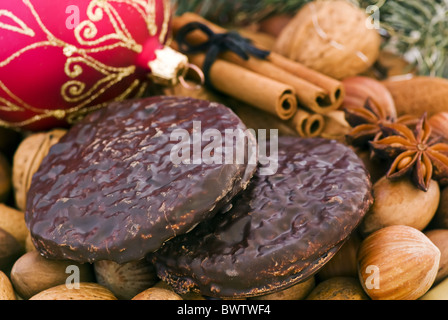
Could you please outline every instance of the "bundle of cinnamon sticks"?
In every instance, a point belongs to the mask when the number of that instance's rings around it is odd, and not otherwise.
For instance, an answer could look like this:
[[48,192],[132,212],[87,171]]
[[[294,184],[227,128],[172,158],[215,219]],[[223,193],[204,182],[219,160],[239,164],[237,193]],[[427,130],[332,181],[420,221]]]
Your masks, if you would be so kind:
[[[210,69],[209,78],[215,89],[250,106],[260,109],[275,116],[290,126],[301,136],[318,136],[325,128],[325,116],[338,109],[341,105],[345,95],[344,89],[341,82],[278,54],[271,51],[266,59],[261,59],[251,56],[246,60],[231,51],[226,51],[221,53]],[[198,22],[204,24],[216,33],[225,33],[229,31],[209,21],[194,13],[187,13],[172,18],[172,30],[174,38],[182,27],[192,22]],[[208,36],[201,31],[197,30],[188,34],[186,40],[193,45],[201,44],[208,40]],[[201,68],[203,67],[205,57],[205,53],[188,54],[189,62]],[[249,37],[255,46],[261,49],[268,50],[265,43],[257,43],[257,39]],[[179,50],[178,44],[174,40],[170,45],[175,49]],[[244,36],[249,36],[246,32]]]

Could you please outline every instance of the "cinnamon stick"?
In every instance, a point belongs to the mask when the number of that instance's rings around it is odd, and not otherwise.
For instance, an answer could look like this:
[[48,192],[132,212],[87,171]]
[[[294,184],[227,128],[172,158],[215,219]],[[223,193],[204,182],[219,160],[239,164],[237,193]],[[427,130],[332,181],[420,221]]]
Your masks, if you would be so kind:
[[315,137],[320,135],[323,131],[325,127],[325,121],[323,115],[315,113],[311,113],[302,109],[299,109],[294,116],[290,121],[290,124],[295,131],[302,137]]
[[[283,120],[289,119],[297,112],[297,101],[294,88],[286,84],[256,73],[230,62],[219,59],[217,59],[211,67],[209,74],[210,80],[216,90],[223,93],[240,100],[248,104],[272,114]],[[190,62],[202,68],[205,58],[205,54],[193,54],[187,56]],[[171,45],[174,49],[178,49],[174,41]]]
[[288,121],[282,120],[262,110],[257,109],[245,103],[233,98],[231,98],[224,102],[228,106],[234,111],[247,127],[253,129],[254,129],[257,133],[259,129],[266,129],[266,138],[269,139],[270,137],[270,129],[277,129],[279,136],[298,136],[298,133],[289,125]]
[[[230,52],[226,52],[221,55],[222,58],[237,64],[255,72],[288,84],[294,87],[297,97],[298,102],[304,107],[316,113],[326,113],[338,109],[342,103],[344,95],[344,90],[340,82],[289,59],[278,54],[271,52],[266,61],[252,57],[247,60],[241,58],[235,54]],[[172,29],[174,34],[185,25],[191,22],[199,22],[205,24],[212,30],[217,33],[223,33],[228,30],[214,24],[198,15],[193,13],[184,13],[183,15],[174,18],[172,24]],[[187,40],[193,44],[199,44],[207,40],[207,36],[200,31],[195,31],[190,33]]]

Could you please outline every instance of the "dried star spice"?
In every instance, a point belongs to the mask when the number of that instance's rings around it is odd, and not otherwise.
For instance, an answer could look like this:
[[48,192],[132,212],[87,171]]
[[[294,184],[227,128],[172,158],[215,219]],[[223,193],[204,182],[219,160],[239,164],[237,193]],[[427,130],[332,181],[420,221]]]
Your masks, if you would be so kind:
[[369,141],[377,141],[384,135],[380,126],[395,123],[399,123],[407,125],[415,124],[416,120],[414,117],[406,115],[405,116],[397,117],[396,109],[390,105],[381,106],[375,103],[373,99],[367,98],[363,106],[364,107],[348,106],[344,108],[345,117],[347,121],[352,128],[346,137],[347,142],[352,145],[360,147],[367,147]]
[[375,154],[392,161],[392,163],[386,175],[389,179],[394,179],[402,177],[411,173],[414,184],[420,189],[424,191],[428,190],[432,178],[443,185],[448,183],[448,144],[441,142],[441,136],[432,134],[433,130],[427,120],[426,113],[420,118],[414,130],[401,123],[381,124],[382,133],[385,137],[376,141],[370,141],[370,146]]

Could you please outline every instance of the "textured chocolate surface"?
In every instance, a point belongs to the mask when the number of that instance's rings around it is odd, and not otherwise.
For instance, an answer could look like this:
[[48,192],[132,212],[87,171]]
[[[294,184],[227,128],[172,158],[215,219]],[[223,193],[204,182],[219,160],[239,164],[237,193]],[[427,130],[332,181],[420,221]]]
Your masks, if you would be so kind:
[[221,297],[245,297],[275,292],[306,279],[318,271],[336,252],[359,223],[372,203],[370,178],[361,161],[350,148],[337,142],[318,138],[303,139],[291,137],[279,137],[279,167],[275,174],[262,176],[257,173],[246,190],[234,200],[229,211],[216,214],[212,220],[200,225],[187,235],[178,237],[166,243],[161,249],[147,257],[156,267],[159,277],[168,282],[177,292],[196,291],[208,296]]
[[[174,129],[186,129],[191,135],[194,121],[200,121],[202,131],[212,128],[222,132],[226,129],[247,129],[238,117],[226,106],[196,99],[173,97],[152,97],[145,99],[116,103],[89,115],[71,128],[58,144],[54,145],[34,176],[27,198],[26,221],[37,249],[46,257],[58,259],[70,259],[82,262],[91,262],[104,259],[122,263],[143,258],[147,253],[156,250],[167,240],[189,231],[200,222],[211,217],[217,210],[245,187],[256,169],[256,165],[246,163],[200,164],[174,164],[170,156],[171,149],[180,142],[170,137]],[[211,141],[202,141],[201,151]],[[253,136],[249,143],[257,143]]]

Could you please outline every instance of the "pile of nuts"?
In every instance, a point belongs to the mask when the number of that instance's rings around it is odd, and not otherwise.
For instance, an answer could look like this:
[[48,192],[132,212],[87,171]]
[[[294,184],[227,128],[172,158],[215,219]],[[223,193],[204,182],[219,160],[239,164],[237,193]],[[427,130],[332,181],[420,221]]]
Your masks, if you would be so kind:
[[[448,299],[448,188],[441,189],[434,180],[427,192],[419,190],[407,179],[392,181],[383,177],[375,181],[373,189],[374,204],[359,226],[333,258],[315,275],[300,283],[276,293],[249,298],[255,300],[360,300],[378,299],[389,300]],[[67,260],[50,260],[40,255],[34,247],[24,220],[25,196],[32,176],[50,148],[64,135],[65,130],[54,130],[47,132],[21,136],[13,146],[5,147],[1,142],[0,167],[0,284],[0,300],[28,299],[131,300],[204,300],[208,298],[196,293],[178,295],[169,286],[158,279],[153,267],[145,260],[121,264],[110,261],[104,261],[82,264]],[[7,132],[2,137],[14,136],[15,132]]]

